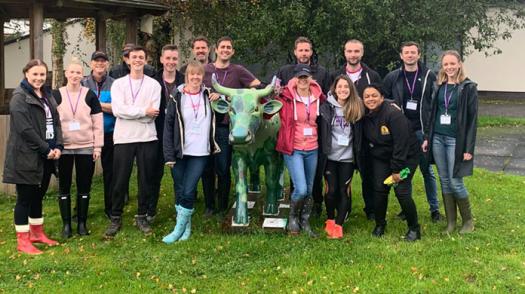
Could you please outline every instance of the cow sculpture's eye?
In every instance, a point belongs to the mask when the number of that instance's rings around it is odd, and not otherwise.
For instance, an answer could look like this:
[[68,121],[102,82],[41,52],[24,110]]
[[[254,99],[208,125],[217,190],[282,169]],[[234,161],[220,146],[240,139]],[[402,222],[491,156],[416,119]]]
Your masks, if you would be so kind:
[[259,112],[259,106],[256,106],[252,112]]

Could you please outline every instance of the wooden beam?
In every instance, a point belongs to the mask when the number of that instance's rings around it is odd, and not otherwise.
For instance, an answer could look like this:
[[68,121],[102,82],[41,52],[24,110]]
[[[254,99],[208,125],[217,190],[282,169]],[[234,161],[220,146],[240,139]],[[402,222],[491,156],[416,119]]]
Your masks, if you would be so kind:
[[1,23],[0,30],[0,106],[1,106],[5,105],[7,98],[6,100],[5,93],[5,64],[4,43],[4,19],[2,15],[0,15],[0,25]]
[[105,52],[107,51],[106,42],[106,19],[102,16],[98,15],[95,19],[96,25],[96,50],[102,51]]
[[43,25],[44,15],[43,4],[39,2],[33,2],[32,5],[30,20],[30,49],[31,55],[30,55],[32,59],[43,59]]
[[131,43],[136,44],[137,42],[137,32],[138,28],[137,23],[137,17],[135,16],[130,16],[126,18],[126,43]]

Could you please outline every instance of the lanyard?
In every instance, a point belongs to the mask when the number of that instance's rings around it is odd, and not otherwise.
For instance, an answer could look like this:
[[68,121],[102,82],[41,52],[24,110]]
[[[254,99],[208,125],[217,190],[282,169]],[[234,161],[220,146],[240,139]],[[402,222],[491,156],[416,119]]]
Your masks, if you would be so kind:
[[66,86],[66,92],[70,107],[73,114],[73,118],[75,118],[76,110],[77,112],[78,105],[82,92],[82,88],[80,88],[80,89],[75,106],[73,109],[73,103],[72,105],[71,98]]
[[[194,120],[196,121],[197,119],[201,103],[201,93],[193,94],[184,90],[185,94],[190,98],[190,101],[194,115]],[[194,97],[197,96],[197,103],[194,103],[193,97]]]
[[144,79],[144,74],[141,80],[140,86],[139,87],[136,93],[134,93],[132,84],[130,75],[128,75],[129,83],[130,88],[132,96],[132,100],[133,104],[134,104],[137,97],[142,87]]
[[411,87],[407,77],[406,71],[404,71],[406,85],[407,85],[409,93],[410,93],[410,99],[414,98],[413,97],[413,94],[415,90],[415,84],[417,80],[419,68],[417,68],[415,74],[414,78],[412,82],[412,86]]
[[446,82],[444,92],[444,99],[445,113],[448,114],[448,109],[450,105],[450,101],[452,97],[455,86],[453,88],[448,96],[447,95],[448,84]]
[[[228,73],[225,69],[224,75],[222,79],[222,82],[219,84],[222,85],[224,86],[224,83],[226,79]],[[217,69],[216,70],[216,74],[218,78],[219,75]]]
[[[172,95],[170,91],[168,86],[167,85],[166,81],[163,78],[163,83],[166,96],[166,100],[167,99],[172,97]],[[174,82],[175,84],[175,81]]]
[[[310,96],[308,96],[307,103],[305,109],[305,111],[307,115],[307,121],[309,124],[310,116],[310,107],[311,101]],[[302,102],[304,103],[305,101],[305,97],[301,97]]]

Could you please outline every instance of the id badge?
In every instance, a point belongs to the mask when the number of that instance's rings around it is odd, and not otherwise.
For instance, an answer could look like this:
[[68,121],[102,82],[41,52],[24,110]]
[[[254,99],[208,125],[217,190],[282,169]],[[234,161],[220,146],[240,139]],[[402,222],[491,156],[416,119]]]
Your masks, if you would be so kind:
[[49,140],[54,138],[54,134],[53,127],[52,125],[46,125],[46,132],[45,137],[46,135],[46,140]]
[[80,130],[80,123],[77,121],[72,121],[69,125],[69,131],[76,131]]
[[337,142],[339,146],[348,146],[350,142],[350,138],[348,136],[340,135],[339,134]]
[[306,136],[312,136],[313,134],[313,128],[304,128],[303,131],[303,135]]
[[444,114],[440,116],[440,124],[443,125],[450,125],[451,123],[451,116],[447,114]]
[[413,111],[417,110],[418,101],[416,100],[412,100],[412,99],[408,101],[407,101],[406,105],[406,109],[411,110],[415,110]]
[[196,123],[192,123],[190,127],[190,133],[193,134],[201,134],[201,127]]

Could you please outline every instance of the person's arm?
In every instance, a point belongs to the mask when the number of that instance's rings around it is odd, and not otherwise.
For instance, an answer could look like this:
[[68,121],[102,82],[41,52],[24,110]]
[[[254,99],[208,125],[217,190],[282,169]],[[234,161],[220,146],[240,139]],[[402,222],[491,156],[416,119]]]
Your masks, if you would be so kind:
[[478,103],[478,93],[476,84],[471,84],[465,89],[467,92],[467,108],[466,127],[466,133],[464,155],[464,160],[471,160],[474,153],[477,130]]
[[391,116],[387,123],[393,140],[393,148],[392,157],[390,162],[390,166],[393,174],[398,174],[406,165],[409,147],[408,144],[411,129],[407,120],[404,115],[401,111],[394,111]]
[[126,103],[125,98],[127,94],[117,81],[112,84],[111,90],[112,100],[111,105],[114,116],[118,118],[131,120],[143,118],[147,117],[146,112],[148,108],[143,106],[136,106],[132,104]]
[[51,150],[48,143],[38,135],[31,122],[32,120],[31,115],[29,109],[30,106],[25,102],[25,97],[22,95],[12,97],[9,107],[11,126],[14,128],[10,130],[18,133],[31,150],[39,152],[43,157],[47,157]]
[[395,73],[394,72],[390,72],[390,73],[386,75],[383,81],[383,84],[384,98],[392,100],[394,100],[393,96],[392,95],[392,88],[394,84],[395,81],[394,80]]
[[100,157],[102,146],[103,148],[104,142],[103,117],[102,108],[100,103],[96,95],[93,91],[89,90],[86,96],[86,101],[87,105],[91,108],[91,113],[90,113],[92,125],[94,148],[93,159],[96,160]]
[[168,166],[168,163],[172,165],[175,164],[176,158],[175,160],[174,132],[179,130],[174,130],[175,120],[177,119],[176,115],[176,103],[171,98],[168,103],[166,113],[164,125],[163,140],[162,145],[163,143],[163,150],[164,160]]

